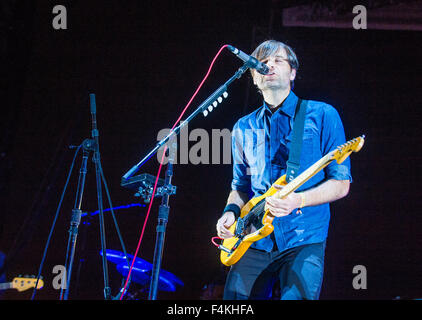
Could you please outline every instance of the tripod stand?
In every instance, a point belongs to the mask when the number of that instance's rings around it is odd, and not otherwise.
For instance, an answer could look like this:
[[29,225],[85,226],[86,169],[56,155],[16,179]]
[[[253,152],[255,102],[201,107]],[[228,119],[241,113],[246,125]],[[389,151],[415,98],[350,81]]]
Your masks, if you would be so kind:
[[[127,264],[129,265],[129,260],[127,256],[125,247],[114,213],[108,188],[101,165],[99,147],[99,133],[97,127],[96,112],[95,95],[90,93],[90,105],[92,120],[92,139],[85,139],[82,144],[77,147],[67,178],[64,189],[61,196],[43,254],[39,268],[37,277],[37,281],[32,294],[31,300],[35,299],[36,288],[40,279],[47,252],[55,226],[64,197],[78,152],[82,147],[83,151],[82,163],[80,169],[77,189],[75,202],[71,217],[68,242],[66,254],[65,267],[66,272],[60,287],[60,299],[68,299],[69,294],[70,282],[76,246],[77,235],[82,213],[81,208],[87,170],[87,162],[90,152],[94,152],[92,160],[95,164],[98,206],[102,255],[104,286],[104,296],[106,300],[112,298],[109,283],[107,260],[105,255],[106,247],[103,207],[102,186],[103,181],[111,212],[122,249],[125,255]],[[123,293],[121,289],[118,294],[115,299]],[[130,276],[127,280],[128,286],[130,283]]]
[[[66,265],[67,274],[66,285],[61,287],[61,298],[63,298],[63,290],[64,292],[64,299],[68,300],[71,276],[77,239],[78,229],[81,218],[81,206],[83,195],[87,170],[87,162],[90,150],[93,152],[93,156],[92,161],[94,162],[95,166],[97,193],[97,198],[99,215],[101,250],[105,253],[106,245],[103,207],[102,184],[102,177],[103,179],[99,148],[99,132],[97,128],[95,95],[90,93],[90,106],[92,122],[92,130],[91,135],[93,139],[85,139],[82,145],[83,153],[82,162],[79,177],[77,191],[74,208],[72,214],[70,224],[68,246],[67,253],[69,253],[69,247],[70,249],[70,254],[66,258],[65,267]],[[109,286],[109,281],[107,261],[105,255],[102,255],[104,290],[104,296],[107,301],[111,298],[111,290]]]

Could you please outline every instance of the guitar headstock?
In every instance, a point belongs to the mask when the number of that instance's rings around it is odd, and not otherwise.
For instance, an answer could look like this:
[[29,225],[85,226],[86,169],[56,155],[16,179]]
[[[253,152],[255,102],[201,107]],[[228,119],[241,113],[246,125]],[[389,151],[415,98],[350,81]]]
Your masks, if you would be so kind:
[[[26,277],[15,277],[12,282],[12,288],[17,289],[19,292],[27,290],[31,288],[34,288],[37,282],[37,278],[34,276],[29,277],[24,276]],[[44,283],[42,279],[38,279],[37,289],[41,289],[44,285]]]
[[345,143],[337,147],[337,149],[333,151],[332,158],[336,160],[338,164],[342,163],[352,152],[359,152],[362,147],[363,147],[365,135],[361,136],[348,141]]

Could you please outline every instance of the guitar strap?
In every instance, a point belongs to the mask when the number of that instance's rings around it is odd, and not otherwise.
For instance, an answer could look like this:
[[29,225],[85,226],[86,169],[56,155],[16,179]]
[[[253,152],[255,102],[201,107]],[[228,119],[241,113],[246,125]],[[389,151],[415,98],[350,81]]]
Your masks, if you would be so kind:
[[[293,125],[293,129],[292,136],[289,153],[289,157],[287,163],[286,173],[286,177],[287,183],[291,181],[297,176],[300,166],[300,157],[302,148],[303,140],[304,125],[307,105],[308,101],[299,98],[296,106]],[[273,242],[273,251],[278,251],[274,233],[273,231],[270,235],[270,237]]]
[[304,125],[307,105],[308,101],[299,98],[296,107],[293,126],[293,130],[289,153],[289,158],[287,162],[286,177],[288,183],[297,176],[300,166],[300,159],[302,147],[303,139]]

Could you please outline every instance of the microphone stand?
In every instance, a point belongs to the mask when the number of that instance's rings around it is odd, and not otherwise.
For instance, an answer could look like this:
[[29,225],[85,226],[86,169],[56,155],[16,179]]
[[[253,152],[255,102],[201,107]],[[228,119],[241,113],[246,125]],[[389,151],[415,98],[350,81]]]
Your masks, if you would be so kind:
[[226,92],[229,85],[235,80],[240,78],[246,70],[250,67],[248,63],[245,63],[235,74],[213,93],[209,97],[185,120],[158,143],[155,148],[150,151],[139,163],[134,166],[123,176],[123,180],[127,180],[150,158],[171,138],[175,135],[179,133],[181,129],[191,121],[197,114],[201,112],[206,113],[210,106],[216,106],[216,101]]
[[[104,296],[106,300],[110,300],[111,296],[111,290],[109,286],[109,282],[108,269],[106,257],[106,246],[103,207],[103,202],[101,181],[102,182],[99,146],[99,132],[97,128],[96,113],[95,94],[90,94],[90,107],[92,122],[92,130],[91,135],[93,139],[86,139],[83,143],[83,157],[79,177],[77,193],[74,209],[72,211],[69,233],[68,250],[71,248],[69,264],[66,268],[67,272],[66,286],[61,288],[61,297],[63,297],[63,291],[64,289],[64,299],[67,300],[69,294],[70,282],[76,244],[77,235],[82,213],[81,208],[82,199],[85,183],[85,179],[87,171],[87,162],[89,151],[93,151],[93,156],[92,160],[95,165],[96,176],[97,196],[99,216],[101,248],[103,253],[102,257],[104,286]],[[66,265],[68,258],[66,255]]]
[[156,229],[157,234],[151,278],[150,290],[148,300],[156,300],[157,291],[159,278],[159,274],[161,266],[161,262],[163,253],[164,243],[166,228],[168,220],[169,212],[169,199],[170,195],[175,193],[172,190],[171,180],[173,175],[173,164],[176,146],[176,143],[174,143],[169,146],[169,156],[165,178],[164,184],[162,188],[162,202],[159,208],[158,217],[158,221]]
[[[158,285],[159,273],[161,265],[166,226],[168,221],[169,211],[169,194],[175,194],[171,192],[171,179],[173,175],[173,163],[175,148],[173,144],[169,149],[169,156],[166,173],[162,202],[159,209],[158,216],[158,223],[156,229],[157,232],[156,241],[149,296],[149,300],[155,300]],[[240,78],[245,73],[247,69],[251,67],[250,63],[246,62],[243,66],[238,69],[236,73],[205,100],[189,117],[173,130],[164,138],[137,164],[122,176],[122,183],[126,182],[130,177],[134,175],[137,170],[149,159],[171,138],[175,135],[197,115],[202,111],[205,117],[221,100],[221,96],[227,97],[227,88],[233,81]]]
[[90,94],[90,101],[92,124],[92,136],[95,142],[94,147],[93,161],[95,165],[96,178],[97,194],[97,198],[99,214],[100,236],[102,255],[103,272],[104,286],[104,296],[106,300],[111,300],[111,289],[109,285],[108,269],[106,257],[106,249],[105,230],[104,221],[103,204],[101,178],[101,165],[99,147],[99,133],[97,127],[96,115],[96,111],[95,94]]

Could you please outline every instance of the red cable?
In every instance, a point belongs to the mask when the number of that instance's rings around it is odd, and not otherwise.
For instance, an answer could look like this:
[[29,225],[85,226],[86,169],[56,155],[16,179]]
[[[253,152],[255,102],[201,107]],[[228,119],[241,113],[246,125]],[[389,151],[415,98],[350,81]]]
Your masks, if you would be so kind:
[[215,240],[216,239],[223,240],[223,238],[216,236],[211,238],[211,242],[217,247],[221,246],[219,245],[221,244],[216,243]]
[[[149,205],[145,220],[143,226],[140,238],[139,239],[135,254],[130,268],[128,274],[121,296],[119,297],[121,301],[125,293],[129,278],[130,278],[131,272],[141,244],[147,222],[149,217],[150,211],[154,198],[158,180],[160,175],[161,170],[164,157],[166,153],[167,146],[164,147],[163,155],[161,160],[155,182],[151,199]],[[181,119],[200,89],[207,78],[217,58],[220,54],[223,49],[229,45],[223,45],[219,50],[216,55],[212,61],[207,73],[202,81],[189,101],[176,121],[171,129],[172,130],[174,129]]]

